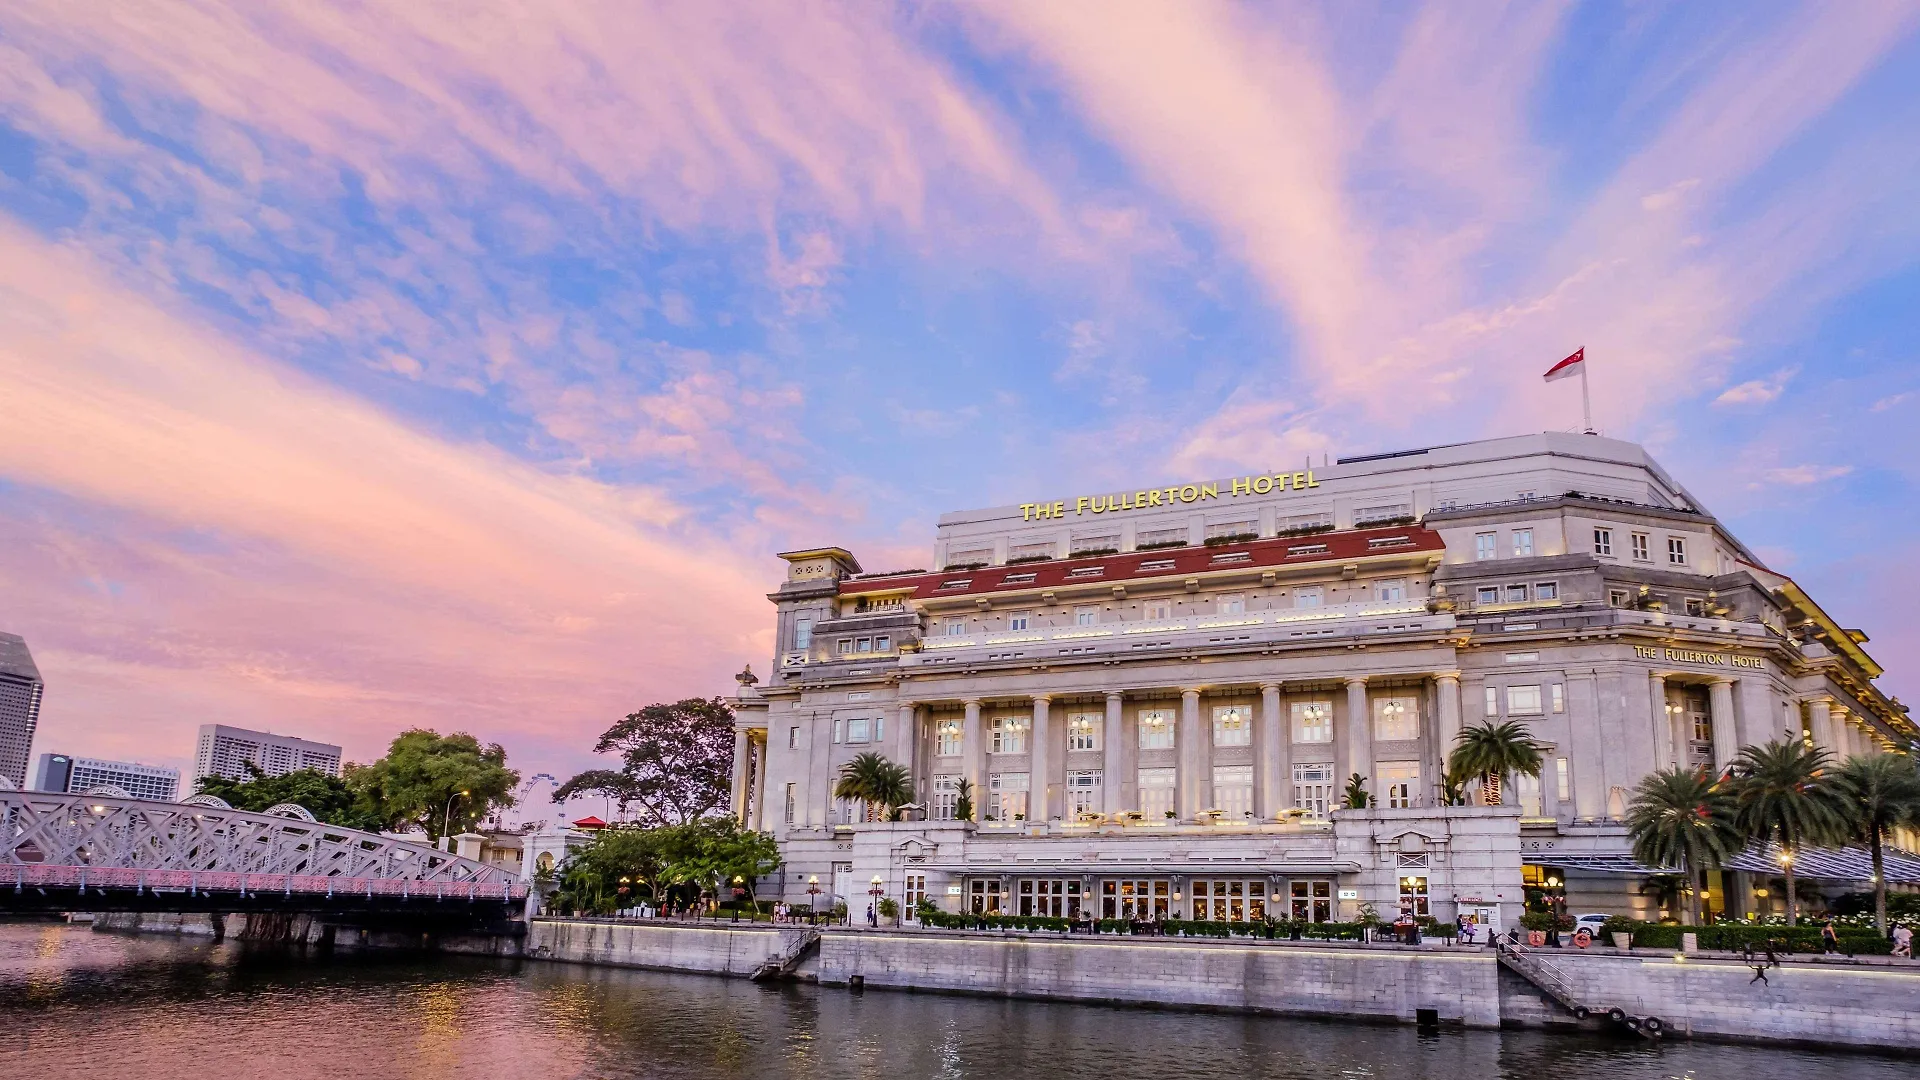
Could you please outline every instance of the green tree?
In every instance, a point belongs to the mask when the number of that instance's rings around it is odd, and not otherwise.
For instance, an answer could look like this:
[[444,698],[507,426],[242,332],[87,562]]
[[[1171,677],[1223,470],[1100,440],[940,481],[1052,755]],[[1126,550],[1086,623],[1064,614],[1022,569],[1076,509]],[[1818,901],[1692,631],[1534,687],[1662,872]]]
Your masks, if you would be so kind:
[[1850,840],[1868,846],[1873,860],[1875,926],[1883,935],[1887,929],[1887,897],[1884,862],[1884,846],[1887,836],[1900,826],[1920,823],[1920,775],[1913,758],[1902,753],[1850,757],[1840,768],[1834,781],[1846,791]]
[[383,827],[394,831],[417,826],[437,840],[445,827],[454,832],[468,831],[497,808],[511,805],[520,774],[506,767],[506,751],[498,744],[482,745],[466,732],[442,736],[432,730],[414,729],[395,737],[386,756],[368,765],[350,768],[346,780],[380,815]]
[[857,755],[843,767],[833,793],[838,798],[858,800],[880,809],[882,817],[887,820],[898,820],[898,807],[911,803],[914,795],[910,774],[904,766],[890,761],[878,753],[868,752]]
[[1365,779],[1356,771],[1350,776],[1345,789],[1343,804],[1346,809],[1366,809],[1375,805],[1374,797],[1365,790]]
[[733,713],[719,697],[648,705],[617,722],[600,736],[594,752],[620,754],[621,768],[588,770],[572,777],[554,791],[553,800],[560,803],[578,794],[601,794],[614,799],[624,816],[630,807],[638,807],[640,823],[652,826],[688,824],[725,807],[730,795],[735,733]]
[[1845,842],[1850,817],[1845,790],[1827,776],[1831,760],[1824,749],[1807,747],[1800,739],[1778,739],[1762,745],[1744,747],[1730,769],[1738,825],[1748,839],[1777,843],[1782,853],[1782,873],[1786,884],[1788,926],[1797,925],[1799,900],[1795,884],[1794,857],[1801,849]]
[[1689,925],[1701,922],[1700,899],[1704,892],[1704,873],[1745,847],[1745,838],[1736,824],[1734,801],[1729,792],[1701,769],[1674,769],[1655,772],[1644,777],[1636,788],[1626,816],[1636,860],[1647,867],[1677,866],[1691,887],[1687,908]]
[[268,776],[252,762],[246,762],[248,777],[240,780],[217,776],[201,777],[197,791],[220,798],[239,811],[262,812],[282,803],[297,804],[312,813],[318,821],[342,827],[377,832],[384,824],[379,809],[340,778],[314,769],[297,770],[277,776]]
[[954,819],[960,821],[974,821],[974,786],[971,780],[963,777],[956,784],[956,799],[954,811]]
[[1447,773],[1455,778],[1477,777],[1483,780],[1484,801],[1489,805],[1500,805],[1503,778],[1513,775],[1539,776],[1543,766],[1542,750],[1522,723],[1514,721],[1497,723],[1488,720],[1465,728],[1456,736],[1456,744],[1448,758]]

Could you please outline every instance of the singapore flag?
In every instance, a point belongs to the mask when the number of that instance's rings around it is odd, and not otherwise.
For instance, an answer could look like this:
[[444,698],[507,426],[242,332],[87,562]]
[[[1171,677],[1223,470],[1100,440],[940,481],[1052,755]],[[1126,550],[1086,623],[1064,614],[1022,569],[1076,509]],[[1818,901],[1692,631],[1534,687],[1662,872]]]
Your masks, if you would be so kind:
[[1574,353],[1556,364],[1547,371],[1544,376],[1545,381],[1550,382],[1579,376],[1584,377],[1584,346]]

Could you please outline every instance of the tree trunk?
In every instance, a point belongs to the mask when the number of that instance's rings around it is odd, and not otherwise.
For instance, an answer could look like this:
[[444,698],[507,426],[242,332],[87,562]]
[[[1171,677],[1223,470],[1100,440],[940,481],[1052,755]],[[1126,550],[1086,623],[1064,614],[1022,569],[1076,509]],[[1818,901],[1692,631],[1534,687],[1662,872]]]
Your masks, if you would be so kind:
[[1688,913],[1688,925],[1699,925],[1701,921],[1701,902],[1704,889],[1704,872],[1695,868],[1688,862],[1687,871],[1689,888]]
[[1798,906],[1794,869],[1790,858],[1783,868],[1787,901],[1787,926],[1792,927],[1797,926]]
[[1869,835],[1874,875],[1875,915],[1876,930],[1883,936],[1887,933],[1887,896],[1883,857],[1883,844],[1881,831],[1877,823],[1869,825]]

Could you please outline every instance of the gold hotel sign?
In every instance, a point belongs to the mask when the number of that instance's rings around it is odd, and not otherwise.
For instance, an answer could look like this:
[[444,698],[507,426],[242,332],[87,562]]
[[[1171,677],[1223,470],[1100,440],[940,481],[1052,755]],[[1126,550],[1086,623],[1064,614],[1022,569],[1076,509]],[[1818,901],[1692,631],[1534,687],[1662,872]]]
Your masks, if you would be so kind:
[[1764,661],[1758,656],[1749,656],[1733,653],[1722,653],[1660,647],[1634,645],[1634,651],[1637,658],[1711,666],[1764,669]]
[[[1222,498],[1218,481],[1201,484],[1189,484],[1111,494],[1080,496],[1073,501],[1073,513],[1079,515],[1141,509],[1197,502]],[[1311,469],[1303,472],[1265,474],[1230,480],[1226,497],[1261,496],[1278,491],[1299,491],[1320,486]],[[1066,516],[1068,504],[1064,501],[1020,504],[1023,520],[1055,519]]]

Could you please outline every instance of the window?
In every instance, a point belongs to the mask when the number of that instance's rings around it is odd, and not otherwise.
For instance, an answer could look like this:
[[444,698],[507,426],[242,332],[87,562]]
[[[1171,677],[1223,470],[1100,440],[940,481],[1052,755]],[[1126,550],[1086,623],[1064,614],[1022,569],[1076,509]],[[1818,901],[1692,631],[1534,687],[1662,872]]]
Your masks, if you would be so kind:
[[1213,808],[1223,811],[1228,819],[1245,820],[1253,817],[1253,767],[1249,765],[1215,766],[1213,770]]
[[1230,706],[1218,706],[1213,709],[1213,742],[1216,747],[1237,746],[1249,746],[1251,741],[1251,708],[1243,705]]
[[1172,608],[1172,602],[1167,600],[1146,601],[1143,605],[1143,618],[1148,621],[1162,621],[1169,620],[1173,617]]
[[1667,539],[1668,560],[1670,565],[1685,566],[1688,562],[1685,537],[1672,536]]
[[1684,600],[1685,614],[1690,617],[1704,617],[1706,613],[1706,605],[1704,600],[1700,598],[1689,597]]
[[1104,576],[1104,568],[1101,564],[1092,566],[1078,567],[1069,571],[1067,576],[1073,579]]
[[870,719],[862,717],[857,718],[849,718],[846,723],[846,741],[850,743],[865,743],[870,741]]
[[961,776],[950,774],[940,774],[933,777],[932,792],[931,819],[938,821],[950,821],[955,819]]
[[1485,688],[1484,713],[1487,718],[1496,718],[1499,714],[1499,690],[1495,687],[1489,686]]
[[1411,516],[1411,506],[1406,503],[1395,503],[1355,508],[1354,521],[1356,528]]
[[1169,749],[1175,746],[1174,713],[1170,710],[1142,710],[1137,717],[1139,749]]
[[1605,528],[1594,528],[1593,533],[1593,547],[1595,555],[1608,556],[1613,555],[1612,546],[1612,530]]
[[1649,534],[1637,532],[1630,535],[1631,557],[1637,561],[1651,561]]
[[945,636],[952,637],[964,636],[966,632],[966,619],[962,616],[949,616],[944,619],[944,630]]
[[1144,768],[1138,770],[1137,776],[1140,810],[1147,821],[1161,821],[1173,814],[1177,770],[1173,768]]
[[1091,626],[1097,624],[1099,611],[1098,607],[1082,607],[1075,610],[1075,624],[1079,626]]
[[1030,612],[1018,612],[1009,616],[1009,630],[1014,631],[1027,631],[1030,627]]
[[1382,602],[1399,602],[1405,599],[1406,586],[1404,579],[1389,579],[1375,583],[1375,598]]
[[1034,583],[1038,574],[1031,572],[1008,574],[1001,579],[1002,586]]
[[1382,762],[1375,766],[1375,779],[1387,808],[1407,808],[1417,805],[1420,781],[1420,767],[1418,762],[1410,761]]
[[812,618],[801,618],[796,620],[793,641],[793,647],[797,650],[803,650],[810,647],[813,622]]
[[969,883],[969,911],[974,914],[1001,914],[1002,882],[996,879],[972,879]]
[[1093,751],[1100,750],[1102,746],[1102,730],[1104,722],[1104,714],[1088,712],[1069,713],[1067,732],[1067,750],[1072,751]]
[[926,875],[910,873],[904,876],[903,916],[908,921],[916,921],[919,905],[927,900]]
[[1266,886],[1263,879],[1216,879],[1196,878],[1191,881],[1192,900],[1191,907],[1193,919],[1226,922],[1264,921],[1265,917]]
[[1312,555],[1326,554],[1329,550],[1328,545],[1321,543],[1314,543],[1310,544],[1294,545],[1288,548],[1287,557],[1302,557]]
[[843,742],[844,726],[844,721],[837,718],[833,722],[833,727],[832,742],[836,744]]
[[1076,817],[1082,813],[1098,813],[1102,808],[1102,770],[1079,770],[1066,772],[1067,809],[1070,817]]
[[836,654],[842,656],[847,656],[853,654],[853,643],[852,639],[844,638],[836,641]]
[[1031,722],[1028,717],[1017,715],[994,716],[990,722],[990,751],[999,754],[1010,754],[1025,753],[1027,749],[1027,735]]
[[1494,604],[1499,602],[1499,586],[1481,586],[1476,588],[1476,602],[1483,604]]
[[1013,914],[1026,917],[1077,918],[1080,912],[1082,882],[1077,878],[1056,878],[1040,879],[1022,878],[1016,880]]
[[1525,603],[1528,599],[1528,586],[1523,584],[1509,584],[1504,587],[1504,600],[1508,603]]
[[1539,715],[1542,711],[1541,687],[1537,685],[1514,685],[1506,688],[1507,710],[1508,715]]
[[1514,557],[1530,557],[1534,554],[1533,543],[1533,531],[1529,529],[1523,529],[1512,532],[1512,552]]
[[1534,598],[1539,601],[1552,601],[1557,600],[1557,582],[1541,582],[1533,584]]
[[1169,558],[1161,559],[1142,560],[1139,568],[1140,572],[1151,572],[1169,570],[1175,568],[1175,560]]
[[1428,879],[1423,876],[1406,876],[1400,878],[1399,902],[1401,911],[1409,912],[1416,917],[1430,917],[1431,913],[1430,907]]
[[1294,806],[1306,811],[1310,818],[1325,819],[1334,803],[1334,764],[1330,762],[1296,763],[1292,766],[1292,776],[1294,787]]
[[1294,880],[1289,883],[1290,915],[1294,921],[1321,923],[1333,921],[1333,894],[1332,881],[1325,879],[1307,880]]
[[1525,774],[1515,774],[1512,783],[1517,802],[1521,809],[1522,818],[1539,818],[1543,812],[1541,782],[1539,777]]
[[872,639],[867,637],[861,637],[856,640],[855,653],[867,653],[872,651]]
[[1419,699],[1411,695],[1392,695],[1373,699],[1373,738],[1380,741],[1409,741],[1419,738]]
[[1570,770],[1569,759],[1565,757],[1556,757],[1555,762],[1556,788],[1557,799],[1564,803],[1570,799]]
[[1332,742],[1331,719],[1331,702],[1323,700],[1311,701],[1295,701],[1290,704],[1293,743],[1328,743]]
[[1217,613],[1224,615],[1240,615],[1245,613],[1245,594],[1227,594],[1220,597],[1217,603]]
[[789,730],[789,737],[787,743],[788,749],[798,749],[798,744],[799,726],[792,726]]
[[986,820],[1005,822],[1024,820],[1026,814],[1029,773],[991,773],[989,778]]
[[963,722],[957,719],[947,719],[937,722],[936,727],[935,756],[959,756],[963,751]]
[[1626,608],[1630,602],[1630,594],[1627,590],[1617,589],[1610,589],[1608,593],[1609,606],[1617,608]]
[[1551,710],[1554,714],[1559,714],[1565,711],[1564,685],[1556,683],[1550,686]]
[[1258,524],[1254,519],[1210,524],[1206,528],[1205,539],[1218,539],[1226,537],[1238,537],[1257,534]]
[[1110,879],[1102,882],[1101,918],[1134,921],[1165,920],[1170,914],[1170,883],[1165,879]]
[[886,652],[891,650],[890,636],[876,636],[874,639],[874,652]]
[[1489,532],[1475,534],[1475,561],[1483,561],[1495,558],[1497,554],[1497,534]]
[[1294,607],[1299,608],[1316,608],[1322,606],[1323,596],[1322,586],[1303,586],[1294,591]]
[[797,784],[791,782],[784,785],[784,823],[790,825],[795,822],[797,797]]

